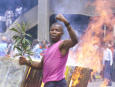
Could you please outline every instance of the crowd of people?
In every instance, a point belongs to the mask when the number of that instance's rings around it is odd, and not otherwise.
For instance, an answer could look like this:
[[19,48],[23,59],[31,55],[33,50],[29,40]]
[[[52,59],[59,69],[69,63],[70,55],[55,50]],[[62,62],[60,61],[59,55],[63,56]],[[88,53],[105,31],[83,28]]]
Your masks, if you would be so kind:
[[8,27],[12,24],[14,20],[22,14],[22,10],[23,10],[22,6],[16,6],[18,7],[14,10],[16,11],[10,10],[12,9],[7,9],[5,13],[6,26],[7,27]]
[[[11,57],[12,58],[17,56],[15,56],[17,52],[17,50],[13,49],[13,45],[14,46],[12,41],[10,40],[5,36],[1,36],[0,45],[0,57],[5,57],[3,56]],[[32,59],[35,60],[41,60],[41,59],[43,55],[44,50],[47,48],[49,43],[47,42],[49,41],[43,40],[44,41],[39,41],[36,39],[34,40],[33,40],[31,48],[31,51],[35,54],[32,55]]]

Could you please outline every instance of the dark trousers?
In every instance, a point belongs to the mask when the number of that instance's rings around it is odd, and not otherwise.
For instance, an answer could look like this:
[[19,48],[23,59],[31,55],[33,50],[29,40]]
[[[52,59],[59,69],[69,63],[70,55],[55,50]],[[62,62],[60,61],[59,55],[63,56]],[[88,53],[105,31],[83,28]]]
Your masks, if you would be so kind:
[[44,87],[67,87],[66,81],[67,80],[63,79],[59,81],[50,81],[46,83]]
[[112,84],[111,79],[111,70],[110,61],[105,61],[105,63],[104,74],[104,78],[109,80],[108,84],[112,85],[110,84]]

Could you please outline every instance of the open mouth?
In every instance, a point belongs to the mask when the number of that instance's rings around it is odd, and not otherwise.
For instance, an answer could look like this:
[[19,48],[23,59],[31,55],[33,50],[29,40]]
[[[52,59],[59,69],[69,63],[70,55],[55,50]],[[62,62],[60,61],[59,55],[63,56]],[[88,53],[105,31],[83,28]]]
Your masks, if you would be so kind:
[[51,36],[51,38],[56,38],[56,36]]
[[56,35],[51,35],[51,38],[56,38]]

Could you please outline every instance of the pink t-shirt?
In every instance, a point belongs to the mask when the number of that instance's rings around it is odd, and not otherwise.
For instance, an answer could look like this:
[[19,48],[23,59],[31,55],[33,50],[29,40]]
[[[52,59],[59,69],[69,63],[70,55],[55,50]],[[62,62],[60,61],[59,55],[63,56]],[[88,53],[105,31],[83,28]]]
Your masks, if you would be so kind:
[[43,82],[45,83],[49,81],[58,81],[64,78],[65,76],[64,75],[66,63],[67,61],[68,53],[64,56],[62,56],[60,50],[59,51],[59,46],[62,41],[58,41],[58,42],[54,44],[47,49],[44,54],[43,67]]

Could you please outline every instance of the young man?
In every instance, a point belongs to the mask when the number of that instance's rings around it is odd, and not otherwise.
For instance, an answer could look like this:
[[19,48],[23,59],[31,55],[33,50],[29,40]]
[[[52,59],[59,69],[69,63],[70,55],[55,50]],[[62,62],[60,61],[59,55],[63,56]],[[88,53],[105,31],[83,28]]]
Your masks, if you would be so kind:
[[109,44],[106,43],[104,48],[103,57],[104,73],[104,83],[105,81],[107,86],[111,86],[112,85],[111,78],[111,69],[113,62],[112,52],[110,48]]
[[70,40],[61,40],[61,36],[63,35],[63,28],[61,24],[56,23],[51,26],[50,33],[51,44],[48,48],[44,54],[42,61],[40,63],[32,61],[31,63],[28,59],[27,61],[24,57],[21,57],[19,62],[21,63],[19,64],[23,64],[28,65],[35,68],[42,69],[43,69],[43,81],[45,84],[45,86],[43,87],[67,87],[67,86],[64,76],[64,72],[67,60],[69,49],[70,48],[74,46],[74,45],[78,43],[78,40],[75,33],[67,20],[63,15],[60,14],[56,16],[56,19],[62,21],[64,23],[67,28],[68,32],[70,36]]

